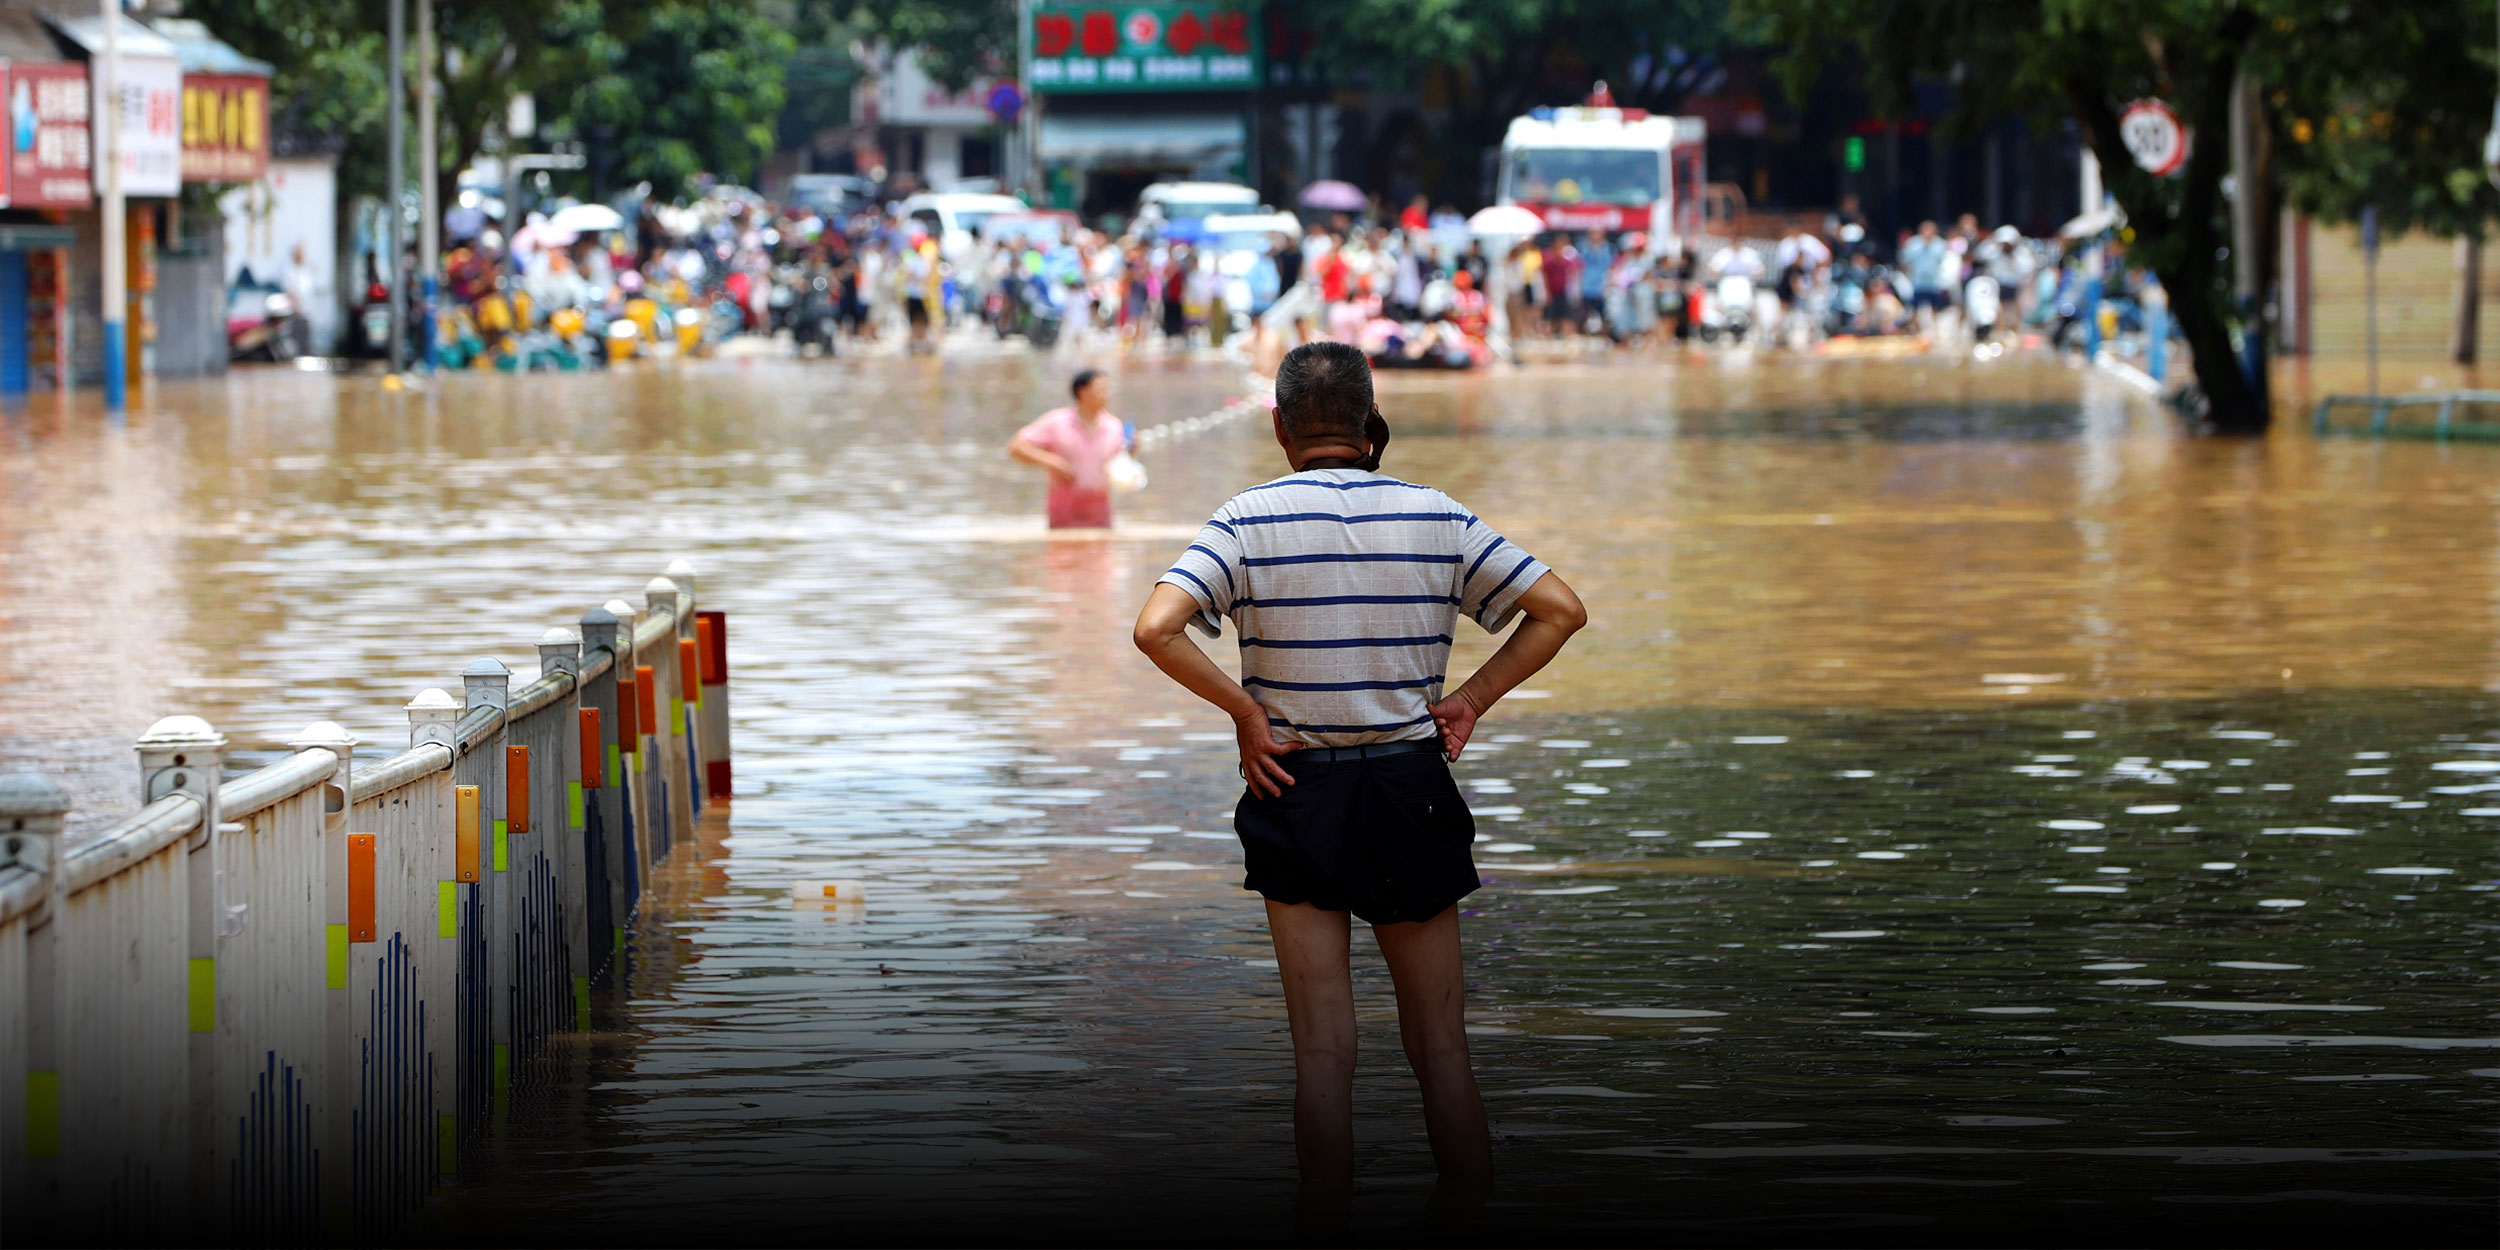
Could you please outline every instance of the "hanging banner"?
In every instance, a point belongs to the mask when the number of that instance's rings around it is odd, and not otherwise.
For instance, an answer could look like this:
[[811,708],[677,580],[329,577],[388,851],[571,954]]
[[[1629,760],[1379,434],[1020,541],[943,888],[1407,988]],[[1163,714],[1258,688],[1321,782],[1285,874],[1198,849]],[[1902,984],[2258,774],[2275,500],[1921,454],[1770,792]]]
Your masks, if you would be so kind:
[[1245,4],[1145,3],[1103,4],[1069,0],[1042,0],[1033,10],[1032,90],[1043,95],[1154,91],[1249,90],[1259,84],[1263,67],[1263,33]]
[[11,208],[41,209],[86,207],[92,202],[91,169],[90,89],[85,65],[75,63],[9,63],[0,69],[7,107],[8,156],[4,173],[0,173],[0,203]]
[[185,74],[182,80],[181,109],[181,172],[185,183],[246,183],[257,181],[268,169],[268,79],[253,75]]
[[[140,197],[171,197],[179,194],[182,182],[181,69],[176,59],[124,55],[119,86],[122,99],[120,125],[122,188],[125,195]],[[101,87],[95,90],[95,150],[104,151]],[[95,170],[99,191],[104,170]]]

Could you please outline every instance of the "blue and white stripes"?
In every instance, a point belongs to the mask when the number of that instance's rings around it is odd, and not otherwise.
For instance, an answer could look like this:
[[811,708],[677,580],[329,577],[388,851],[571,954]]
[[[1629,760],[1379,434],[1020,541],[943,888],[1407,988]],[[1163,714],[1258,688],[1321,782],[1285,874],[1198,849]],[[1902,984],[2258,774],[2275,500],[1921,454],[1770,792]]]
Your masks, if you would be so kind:
[[1213,636],[1228,615],[1238,628],[1244,685],[1265,707],[1284,740],[1334,746],[1432,736],[1428,704],[1440,698],[1455,621],[1462,612],[1492,632],[1507,626],[1519,598],[1546,569],[1441,492],[1359,469],[1301,472],[1247,489],[1223,506],[1162,580],[1191,594],[1200,604],[1199,627]]

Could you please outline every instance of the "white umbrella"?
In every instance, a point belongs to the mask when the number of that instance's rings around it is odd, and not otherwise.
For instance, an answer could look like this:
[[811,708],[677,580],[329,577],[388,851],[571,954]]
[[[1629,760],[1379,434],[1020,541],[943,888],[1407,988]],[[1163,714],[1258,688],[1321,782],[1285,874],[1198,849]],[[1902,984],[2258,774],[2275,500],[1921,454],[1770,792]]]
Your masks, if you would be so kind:
[[625,223],[622,215],[605,204],[574,204],[558,211],[549,218],[548,225],[557,231],[577,234],[590,234],[623,229]]
[[1491,207],[1481,210],[1468,219],[1467,225],[1470,232],[1480,236],[1513,237],[1530,237],[1544,232],[1547,228],[1540,218],[1530,210],[1513,205]]

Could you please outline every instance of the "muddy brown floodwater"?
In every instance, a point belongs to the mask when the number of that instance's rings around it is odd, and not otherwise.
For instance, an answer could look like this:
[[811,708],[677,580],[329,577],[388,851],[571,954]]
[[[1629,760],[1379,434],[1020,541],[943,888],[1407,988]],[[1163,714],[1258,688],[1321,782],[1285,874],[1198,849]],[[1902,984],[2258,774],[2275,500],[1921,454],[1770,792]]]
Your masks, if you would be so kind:
[[[1466,903],[1472,1028],[1498,1140],[1502,1198],[1472,1227],[1415,1226],[1430,1170],[1377,956],[1360,951],[1362,1240],[1834,1243],[2488,1241],[2500,1151],[2500,907],[2500,447],[2281,435],[2261,443],[2187,440],[2133,393],[2054,362],[1832,362],[1739,356],[1541,366],[1508,376],[1386,379],[1391,471],[1447,489],[1573,580],[1595,621],[1560,664],[1488,719],[1460,772],[1479,815],[1485,888]],[[385,396],[368,380],[261,371],[159,392],[124,430],[44,401],[0,419],[0,762],[64,774],[88,830],[128,804],[131,738],[161,713],[204,713],[258,759],[310,719],[337,718],[375,744],[404,742],[403,702],[490,649],[524,672],[535,636],[685,555],[732,626],[739,793],[660,874],[594,1034],[567,1037],[411,1238],[436,1242],[1276,1241],[1290,1237],[1289,1052],[1258,908],[1238,887],[1228,725],[1159,678],[1127,645],[1134,606],[1201,519],[1234,490],[1280,471],[1260,421],[1215,421],[1160,442],[1114,534],[1051,540],[1038,527],[1040,483],[999,453],[1015,424],[1059,400],[1067,360],[1007,357],[696,365],[606,375],[447,378],[425,396]],[[1155,361],[1116,366],[1117,411],[1147,425],[1214,411],[1239,385],[1221,365]],[[863,879],[864,906],[793,906],[792,880]]]

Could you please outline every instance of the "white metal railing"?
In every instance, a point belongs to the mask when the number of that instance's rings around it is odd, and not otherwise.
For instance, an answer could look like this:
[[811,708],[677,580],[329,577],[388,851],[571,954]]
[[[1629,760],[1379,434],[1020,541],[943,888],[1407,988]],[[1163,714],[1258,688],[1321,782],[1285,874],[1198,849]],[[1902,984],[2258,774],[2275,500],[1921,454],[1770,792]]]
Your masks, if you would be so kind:
[[463,674],[463,699],[429,689],[408,704],[409,748],[359,763],[355,738],[328,721],[306,727],[283,759],[231,780],[222,776],[225,739],[198,717],[167,717],[139,741],[141,808],[79,846],[61,845],[67,799],[41,776],[0,776],[0,1243],[167,1240],[316,1241],[379,1236],[406,1217],[446,1175],[555,1033],[589,1028],[590,987],[622,957],[642,883],[729,783],[725,621],[696,609],[694,572],[680,561],[646,587],[643,608],[615,599],[539,639],[540,677],[516,692],[501,661],[481,658]]

